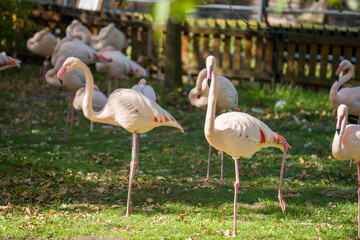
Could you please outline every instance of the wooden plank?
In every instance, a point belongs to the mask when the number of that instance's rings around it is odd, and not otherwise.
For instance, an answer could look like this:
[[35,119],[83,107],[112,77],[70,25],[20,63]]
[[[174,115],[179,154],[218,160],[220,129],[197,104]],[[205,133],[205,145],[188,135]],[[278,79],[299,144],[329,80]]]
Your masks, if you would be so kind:
[[332,78],[334,81],[335,77],[335,74],[336,70],[339,66],[340,61],[341,47],[339,45],[335,45],[334,47],[333,45],[332,54]]
[[221,42],[220,35],[216,34],[215,36],[214,34],[213,45],[213,56],[217,59],[216,64],[218,68],[220,65],[220,44]]
[[[294,71],[295,55],[295,49],[296,45],[295,41],[289,41],[287,45],[287,69],[286,73],[287,77],[287,80],[290,81],[295,77]],[[296,79],[295,82],[297,82]]]
[[261,70],[263,57],[262,55],[263,51],[263,39],[261,37],[257,36],[256,41],[255,58],[255,70]]
[[199,62],[199,52],[200,48],[199,43],[200,35],[198,34],[194,34],[193,41],[193,49],[192,53],[193,53],[192,59],[192,63],[191,64],[195,66],[199,66],[202,64],[200,63]]
[[355,54],[356,60],[355,66],[354,70],[355,74],[354,78],[356,79],[360,79],[360,47],[357,47],[356,50]]
[[269,73],[273,71],[273,62],[274,42],[272,38],[268,38],[267,40],[266,38],[265,53],[265,64],[264,69],[265,67],[265,71]]
[[132,45],[131,58],[132,60],[137,61],[138,59],[137,53],[138,47],[140,44],[139,45],[138,33],[138,29],[134,27],[131,27],[131,47]]
[[320,68],[320,80],[322,81],[326,81],[327,68],[328,64],[329,49],[329,45],[321,45],[321,51]]
[[206,60],[209,55],[209,40],[210,36],[208,34],[204,34],[202,41],[203,40],[202,60],[201,65],[204,66],[206,65]]
[[235,47],[233,61],[233,69],[240,69],[241,67],[241,61],[242,45],[241,43],[242,39],[237,37],[235,39]]
[[187,32],[183,32],[181,40],[181,56],[182,62],[185,66],[190,64],[189,61],[189,44],[190,40],[189,36]]
[[250,69],[251,67],[251,61],[252,55],[251,57],[252,43],[252,37],[251,35],[247,35],[245,38],[245,50],[244,65],[244,69]]
[[282,75],[283,74],[284,64],[284,59],[285,45],[285,41],[283,37],[282,36],[279,40],[278,38],[278,44],[277,57],[278,55],[277,61],[276,74]]
[[309,76],[311,77],[315,77],[316,68],[317,62],[317,44],[315,43],[311,43],[310,46],[310,50],[309,55],[310,53],[309,66]]
[[222,63],[222,67],[225,68],[230,68],[230,38],[229,36],[225,36],[224,43],[224,49]]
[[148,29],[142,28],[141,35],[141,45],[139,61],[140,62],[147,65],[148,57],[147,58],[148,52]]
[[298,64],[298,78],[303,78],[305,75],[305,62],[307,51],[307,46],[306,42],[300,42],[299,45],[299,50],[298,55],[299,53]]

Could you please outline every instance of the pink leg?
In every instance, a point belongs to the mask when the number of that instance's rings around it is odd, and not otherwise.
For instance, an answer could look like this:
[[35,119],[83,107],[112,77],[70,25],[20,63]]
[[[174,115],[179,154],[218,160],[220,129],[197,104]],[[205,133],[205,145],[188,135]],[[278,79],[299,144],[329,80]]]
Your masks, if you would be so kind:
[[211,152],[212,148],[210,144],[209,146],[208,161],[207,171],[207,175],[206,179],[202,180],[206,182],[210,180],[210,164]]
[[278,199],[279,199],[282,210],[284,212],[286,208],[285,202],[282,195],[282,188],[283,176],[284,166],[286,159],[286,155],[288,147],[287,143],[286,145],[285,143],[284,149],[282,161],[280,176],[279,186]]
[[137,133],[135,132],[136,133],[132,133],[132,159],[130,165],[130,169],[129,186],[128,190],[127,207],[126,216],[129,216],[131,213],[131,197],[132,183],[138,158],[137,153]]
[[109,95],[111,91],[111,84],[112,78],[109,78],[108,80],[108,84],[107,95]]
[[66,119],[65,132],[64,137],[59,139],[59,140],[66,141],[67,141],[67,134],[68,128],[68,124],[70,109],[70,104],[67,109],[67,115]]
[[[137,155],[139,159],[139,148],[140,134],[137,134],[137,151],[138,149]],[[139,174],[139,160],[137,163],[137,167],[136,174]]]
[[352,166],[353,161],[352,163],[353,160],[351,158],[350,163],[349,165],[351,169]]
[[236,219],[237,208],[238,192],[239,187],[240,183],[239,174],[238,159],[235,159],[234,157],[235,165],[235,177],[236,179],[234,185],[234,191],[235,189],[234,198],[234,217],[233,215],[234,220],[233,237],[235,237],[237,236]]
[[221,178],[219,182],[219,183],[223,183],[223,157],[224,153],[225,152],[221,151]]
[[71,109],[70,107],[71,111],[71,122],[70,126],[73,127],[74,123],[74,112],[73,101],[76,93],[75,92],[71,92],[70,95],[70,103]]
[[357,190],[358,196],[358,236],[360,239],[360,162],[357,162],[357,166],[358,178],[358,192]]
[[90,121],[90,132],[94,131],[93,130],[93,125],[94,125],[93,121]]
[[118,78],[114,78],[114,88],[117,89],[118,87]]

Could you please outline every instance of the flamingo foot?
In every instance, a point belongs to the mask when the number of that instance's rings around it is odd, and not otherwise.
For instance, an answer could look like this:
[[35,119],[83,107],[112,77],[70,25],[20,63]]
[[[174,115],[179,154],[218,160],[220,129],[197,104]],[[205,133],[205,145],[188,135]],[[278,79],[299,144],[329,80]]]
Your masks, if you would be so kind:
[[207,179],[199,180],[205,182],[209,182],[210,178],[205,178]]
[[67,136],[65,136],[61,138],[58,138],[59,141],[68,141],[68,140]]
[[278,198],[280,202],[281,207],[283,212],[285,212],[286,208],[285,202],[282,195],[281,191],[279,189]]
[[223,179],[221,179],[217,182],[220,184],[224,184],[224,183]]
[[233,232],[233,237],[236,237],[237,235],[237,231],[235,229]]

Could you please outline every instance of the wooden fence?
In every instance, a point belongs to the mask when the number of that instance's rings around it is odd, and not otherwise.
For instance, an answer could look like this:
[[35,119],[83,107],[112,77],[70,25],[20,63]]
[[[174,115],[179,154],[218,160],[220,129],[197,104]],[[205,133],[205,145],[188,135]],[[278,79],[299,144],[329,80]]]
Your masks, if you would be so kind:
[[[190,76],[196,76],[199,71],[205,67],[205,60],[208,55],[212,54],[217,57],[218,73],[233,79],[252,79],[269,82],[273,85],[282,82],[291,82],[305,86],[328,88],[333,83],[335,70],[339,66],[339,62],[344,58],[351,60],[354,64],[355,72],[355,78],[360,78],[360,29],[353,30],[347,29],[339,30],[334,27],[308,28],[301,26],[297,27],[271,26],[264,28],[246,27],[238,20],[211,20],[212,26],[209,21],[195,20],[184,24],[182,29],[182,50],[183,74]],[[144,14],[129,13],[117,11],[107,11],[95,12],[63,7],[55,5],[39,5],[39,10],[33,12],[33,18],[40,29],[34,29],[34,32],[46,27],[52,32],[61,37],[65,36],[65,28],[74,19],[78,19],[91,30],[93,34],[97,34],[100,29],[112,22],[124,33],[131,42],[126,52],[136,61],[152,72],[164,72],[164,52],[166,48],[162,45],[166,37],[166,31],[163,26],[159,38],[154,38],[155,28],[151,21]]]

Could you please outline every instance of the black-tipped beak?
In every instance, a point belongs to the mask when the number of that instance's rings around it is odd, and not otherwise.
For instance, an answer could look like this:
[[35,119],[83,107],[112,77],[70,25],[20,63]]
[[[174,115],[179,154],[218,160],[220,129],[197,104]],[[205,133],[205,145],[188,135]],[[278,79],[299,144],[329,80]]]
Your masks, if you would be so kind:
[[211,79],[209,78],[208,77],[207,81],[209,88],[211,84]]
[[59,79],[60,84],[63,85],[63,80]]
[[335,78],[335,79],[338,83],[339,79],[339,76],[336,75]]
[[339,135],[340,133],[340,129],[336,129],[337,134]]

